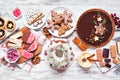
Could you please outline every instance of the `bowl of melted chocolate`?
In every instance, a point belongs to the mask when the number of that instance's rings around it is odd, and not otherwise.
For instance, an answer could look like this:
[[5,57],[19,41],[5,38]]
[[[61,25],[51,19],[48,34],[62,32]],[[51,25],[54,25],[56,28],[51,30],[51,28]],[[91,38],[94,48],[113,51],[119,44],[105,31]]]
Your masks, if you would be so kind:
[[110,15],[105,11],[101,9],[92,9],[85,11],[79,18],[76,26],[77,30],[77,33],[80,39],[85,43],[93,47],[98,47],[103,46],[109,42],[113,36],[114,34],[114,23]]

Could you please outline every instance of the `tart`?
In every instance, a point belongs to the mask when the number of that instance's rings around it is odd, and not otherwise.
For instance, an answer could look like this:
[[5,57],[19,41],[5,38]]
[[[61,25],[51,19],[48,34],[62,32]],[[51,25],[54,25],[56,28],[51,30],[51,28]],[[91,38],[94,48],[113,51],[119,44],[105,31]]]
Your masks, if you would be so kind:
[[4,28],[4,26],[5,22],[3,18],[0,18],[0,29],[3,28]]
[[95,47],[98,47],[103,46],[109,42],[113,36],[114,34],[114,23],[110,15],[105,11],[101,9],[91,9],[89,10],[88,10],[82,14],[79,18],[77,22],[76,29],[77,27],[77,33],[79,37],[82,41],[88,45]]
[[0,40],[2,40],[6,37],[6,33],[4,29],[0,29]]
[[15,29],[16,25],[14,21],[10,20],[9,20],[7,21],[6,22],[6,26],[5,26],[7,31],[11,32],[12,31]]

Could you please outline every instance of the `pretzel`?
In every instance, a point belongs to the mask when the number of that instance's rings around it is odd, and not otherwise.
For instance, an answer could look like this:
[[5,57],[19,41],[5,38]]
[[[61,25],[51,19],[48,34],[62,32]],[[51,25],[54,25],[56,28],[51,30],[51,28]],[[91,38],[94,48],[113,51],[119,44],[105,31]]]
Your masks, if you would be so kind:
[[111,45],[113,46],[110,46],[111,57],[114,58],[116,58],[116,49],[115,45]]
[[42,59],[38,56],[35,56],[31,61],[34,65],[39,64],[41,60]]

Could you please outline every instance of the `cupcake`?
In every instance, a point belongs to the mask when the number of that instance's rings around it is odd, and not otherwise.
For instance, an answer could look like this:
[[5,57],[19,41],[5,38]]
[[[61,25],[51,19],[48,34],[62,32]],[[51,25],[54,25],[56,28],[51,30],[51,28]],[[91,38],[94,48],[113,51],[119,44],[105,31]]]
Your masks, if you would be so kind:
[[16,25],[14,21],[9,20],[6,22],[6,26],[5,26],[7,31],[11,32],[15,29]]
[[0,29],[0,40],[2,40],[6,37],[6,33],[4,29]]
[[3,30],[5,22],[3,18],[0,18],[0,30],[2,28]]
[[67,41],[61,40],[51,40],[50,44],[49,45],[45,51],[44,53],[46,58],[46,60],[51,68],[59,72],[62,72],[66,70],[71,64],[73,60],[74,56],[73,51],[72,53],[72,49]]

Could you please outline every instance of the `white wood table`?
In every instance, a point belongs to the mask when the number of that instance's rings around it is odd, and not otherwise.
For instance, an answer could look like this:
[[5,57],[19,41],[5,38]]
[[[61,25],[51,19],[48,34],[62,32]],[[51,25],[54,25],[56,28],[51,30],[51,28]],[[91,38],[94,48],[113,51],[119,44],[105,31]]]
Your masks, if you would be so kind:
[[[94,63],[91,68],[87,71],[85,71],[81,68],[79,66],[77,63],[76,59],[79,53],[81,53],[80,49],[73,43],[72,43],[72,39],[77,35],[75,31],[74,32],[71,36],[67,38],[70,42],[71,46],[72,45],[73,51],[75,55],[75,59],[73,63],[66,71],[62,73],[58,73],[50,68],[49,67],[45,62],[43,53],[44,49],[43,50],[41,54],[41,56],[43,60],[40,64],[33,66],[33,67],[30,73],[26,72],[25,70],[17,69],[16,69],[13,71],[7,67],[1,65],[0,68],[0,80],[120,80],[120,76],[116,75],[114,72],[115,68],[113,69],[109,72],[105,74],[102,74],[96,66]],[[0,3],[0,9],[7,10],[5,11],[9,10],[14,7],[19,6],[23,11],[25,8],[26,7],[42,7],[44,11],[45,14],[48,14],[50,11],[51,10],[56,7],[65,7],[69,9],[75,14],[76,18],[76,23],[78,18],[84,11],[85,11],[92,8],[100,8],[105,10],[109,12],[110,13],[117,13],[118,16],[120,16],[120,2],[119,0],[115,1],[117,0],[70,0],[33,0],[1,0]],[[17,21],[19,26],[21,27],[24,26],[23,21],[22,23],[22,18]],[[115,33],[114,37],[120,37],[120,31],[115,31]],[[113,43],[109,42],[105,47],[109,47],[108,46]],[[89,52],[92,52],[92,49],[88,49]],[[37,31],[42,34],[41,29],[40,31]],[[44,44],[43,49],[45,46]],[[75,23],[74,26],[76,25]],[[45,45],[47,42],[46,40],[46,42]],[[3,12],[5,12],[4,10]],[[2,54],[1,52],[0,54]]]

